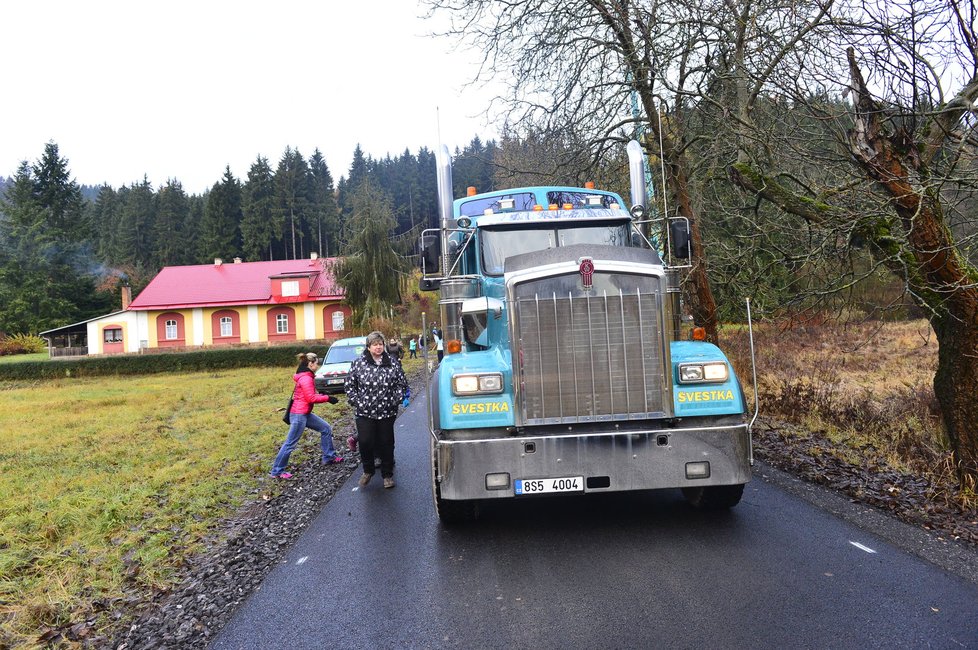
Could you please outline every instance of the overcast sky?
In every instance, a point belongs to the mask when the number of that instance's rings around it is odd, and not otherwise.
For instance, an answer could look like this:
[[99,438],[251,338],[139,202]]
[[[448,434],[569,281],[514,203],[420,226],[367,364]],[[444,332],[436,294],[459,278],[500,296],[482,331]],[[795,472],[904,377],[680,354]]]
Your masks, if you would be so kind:
[[498,135],[482,115],[491,92],[485,88],[463,88],[474,75],[475,52],[453,51],[452,41],[426,36],[436,25],[422,19],[414,0],[233,0],[73,0],[15,0],[0,10],[0,88],[0,176],[13,176],[21,160],[37,161],[47,141],[55,141],[78,183],[96,185],[105,182],[117,188],[147,178],[157,188],[175,177],[188,193],[201,193],[220,179],[227,164],[241,181],[258,155],[266,156],[274,169],[286,146],[297,148],[307,158],[319,147],[336,181],[347,173],[356,144],[375,159],[426,146],[434,151],[440,139],[452,149],[466,145],[475,134],[485,139]]

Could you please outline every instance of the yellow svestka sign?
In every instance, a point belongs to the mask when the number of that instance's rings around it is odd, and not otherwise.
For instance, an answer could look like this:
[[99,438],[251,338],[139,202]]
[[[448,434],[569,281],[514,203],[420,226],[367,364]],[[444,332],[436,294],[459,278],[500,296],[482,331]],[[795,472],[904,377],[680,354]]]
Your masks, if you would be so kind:
[[453,415],[482,414],[493,413],[508,413],[510,410],[508,402],[479,402],[475,403],[456,403],[452,405],[451,411]]
[[713,390],[709,391],[689,391],[679,392],[676,400],[680,403],[703,402],[707,402],[727,400],[734,400],[734,395],[732,390]]

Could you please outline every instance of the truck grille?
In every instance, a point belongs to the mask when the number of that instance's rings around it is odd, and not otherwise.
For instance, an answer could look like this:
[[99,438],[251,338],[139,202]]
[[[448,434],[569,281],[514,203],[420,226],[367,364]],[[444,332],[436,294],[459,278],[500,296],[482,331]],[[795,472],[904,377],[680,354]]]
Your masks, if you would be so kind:
[[591,291],[580,288],[579,275],[561,276],[525,282],[515,288],[515,313],[519,350],[518,363],[524,424],[532,425],[648,419],[663,416],[663,378],[660,283],[657,277],[596,273]]

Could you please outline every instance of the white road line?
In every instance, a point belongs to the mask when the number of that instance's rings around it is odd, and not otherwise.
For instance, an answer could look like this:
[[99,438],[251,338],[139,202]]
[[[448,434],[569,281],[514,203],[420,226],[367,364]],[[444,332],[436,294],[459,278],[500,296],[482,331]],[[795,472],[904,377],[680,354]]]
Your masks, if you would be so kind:
[[849,543],[859,549],[871,554],[875,554],[877,552],[873,549],[856,542],[850,540]]
[[308,556],[304,556],[297,560],[296,565],[300,565],[306,562],[308,558]]

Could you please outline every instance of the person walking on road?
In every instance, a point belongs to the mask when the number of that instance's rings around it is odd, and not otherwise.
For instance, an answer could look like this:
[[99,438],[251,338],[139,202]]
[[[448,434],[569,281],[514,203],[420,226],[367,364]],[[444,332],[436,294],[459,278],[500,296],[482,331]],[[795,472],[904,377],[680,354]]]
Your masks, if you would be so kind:
[[290,427],[286,439],[274,461],[270,476],[281,479],[290,479],[294,475],[285,471],[291,454],[298,444],[306,427],[319,432],[321,436],[322,464],[335,464],[343,462],[343,458],[337,455],[334,448],[331,425],[327,422],[311,412],[316,403],[337,403],[338,399],[332,396],[318,394],[315,388],[314,376],[319,364],[318,356],[313,352],[297,354],[299,364],[293,378],[296,385],[293,392],[292,405],[289,415]]
[[380,458],[384,489],[395,487],[393,476],[394,460],[394,424],[399,406],[408,407],[410,398],[410,390],[400,362],[385,351],[385,338],[383,334],[375,331],[366,336],[366,349],[351,365],[345,386],[347,396],[354,409],[363,474],[359,480],[360,487],[365,487],[372,479],[375,471],[374,458]]
[[395,338],[391,338],[388,344],[388,352],[399,361],[403,358],[403,347],[400,341]]
[[434,339],[437,353],[438,364],[442,361],[444,354],[444,345],[440,330],[433,330],[432,334]]

